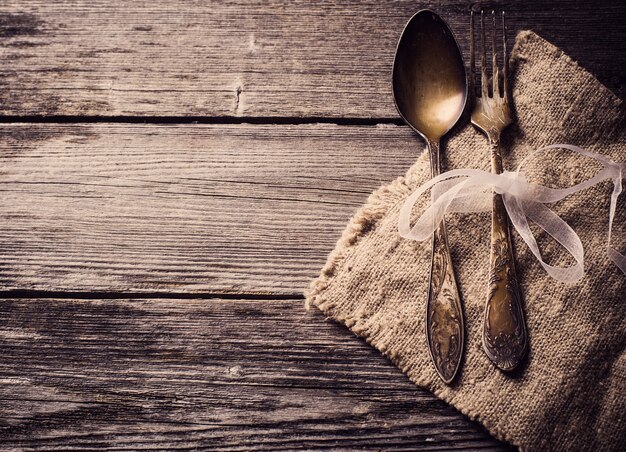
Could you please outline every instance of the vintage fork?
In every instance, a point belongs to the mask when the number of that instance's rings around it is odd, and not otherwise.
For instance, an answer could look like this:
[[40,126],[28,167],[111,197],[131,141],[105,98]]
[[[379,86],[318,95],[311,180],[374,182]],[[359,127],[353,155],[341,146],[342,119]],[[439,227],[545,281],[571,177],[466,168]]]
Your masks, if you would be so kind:
[[[513,255],[507,213],[500,194],[493,193],[492,225],[489,286],[483,325],[483,348],[490,359],[498,368],[508,371],[514,369],[524,357],[527,347],[527,335]],[[485,15],[482,9],[480,13],[481,31],[480,43],[481,57],[480,86],[476,86],[475,79],[474,11],[470,14],[470,92],[474,102],[471,118],[471,122],[488,137],[491,150],[491,167],[493,173],[501,173],[503,169],[500,141],[502,131],[514,121],[508,83],[508,69],[506,28],[504,12],[502,16],[503,64],[501,77],[497,63],[496,34],[496,13],[492,11],[493,22],[492,45],[493,50],[491,88],[490,95],[487,69],[485,43]],[[502,90],[500,90],[500,78],[502,78]]]

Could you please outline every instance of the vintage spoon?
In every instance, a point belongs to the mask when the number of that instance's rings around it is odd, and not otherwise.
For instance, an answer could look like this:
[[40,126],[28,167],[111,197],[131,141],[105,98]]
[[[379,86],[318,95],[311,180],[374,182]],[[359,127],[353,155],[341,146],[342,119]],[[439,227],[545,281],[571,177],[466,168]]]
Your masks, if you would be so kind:
[[[464,109],[467,97],[467,83],[464,63],[457,43],[450,29],[438,15],[428,10],[421,10],[414,15],[406,25],[398,44],[393,69],[392,81],[395,104],[404,121],[425,139],[429,148],[431,171],[433,177],[440,173],[440,139],[456,124]],[[464,325],[462,309],[451,260],[445,224],[443,220],[433,234],[431,267],[426,318],[426,334],[431,358],[439,375],[444,382],[450,383],[458,371],[464,346]]]

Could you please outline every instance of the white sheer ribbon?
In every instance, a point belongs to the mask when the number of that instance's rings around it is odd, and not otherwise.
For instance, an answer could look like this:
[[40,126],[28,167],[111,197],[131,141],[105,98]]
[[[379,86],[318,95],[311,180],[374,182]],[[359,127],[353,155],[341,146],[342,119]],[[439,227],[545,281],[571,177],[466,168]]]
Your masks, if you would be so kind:
[[[447,212],[479,212],[492,211],[492,191],[502,195],[503,201],[512,224],[548,274],[557,280],[566,283],[575,283],[584,277],[584,250],[579,237],[571,227],[544,204],[558,201],[572,194],[590,187],[606,179],[613,179],[613,190],[610,201],[607,252],[610,259],[626,274],[626,257],[610,246],[612,227],[619,195],[622,191],[622,178],[626,168],[626,163],[616,163],[606,157],[572,145],[556,144],[539,149],[522,161],[516,171],[496,174],[476,169],[462,169],[449,171],[430,180],[410,195],[401,208],[398,225],[400,235],[405,238],[421,241],[428,239]],[[603,164],[602,170],[592,178],[571,187],[557,189],[529,183],[521,170],[526,160],[536,154],[550,149],[566,149],[598,161]],[[529,219],[543,229],[567,250],[577,263],[569,267],[557,267],[547,264],[542,258],[540,250],[528,224]],[[432,188],[432,202],[412,228],[410,224],[411,213],[418,198]]]

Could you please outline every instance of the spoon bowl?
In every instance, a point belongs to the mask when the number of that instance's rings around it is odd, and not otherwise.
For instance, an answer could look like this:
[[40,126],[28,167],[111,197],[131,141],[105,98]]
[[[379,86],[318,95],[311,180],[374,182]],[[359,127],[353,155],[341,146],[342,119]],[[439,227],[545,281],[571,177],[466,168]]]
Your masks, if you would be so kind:
[[[464,63],[457,43],[451,31],[442,19],[432,11],[422,10],[415,14],[408,22],[399,41],[393,68],[392,82],[395,104],[404,121],[423,137],[428,144],[432,177],[440,174],[440,140],[458,121],[464,109],[467,98],[467,83]],[[437,373],[446,384],[451,383],[459,369],[464,346],[464,324],[461,303],[451,260],[445,224],[443,219],[433,233],[431,267],[426,312],[426,333],[429,352]]]
[[397,47],[393,70],[392,83],[395,103],[400,114],[407,124],[427,140],[437,141],[454,126],[463,112],[467,98],[467,80],[462,56],[457,43],[451,31],[443,20],[432,11],[422,10],[415,14],[406,25]]

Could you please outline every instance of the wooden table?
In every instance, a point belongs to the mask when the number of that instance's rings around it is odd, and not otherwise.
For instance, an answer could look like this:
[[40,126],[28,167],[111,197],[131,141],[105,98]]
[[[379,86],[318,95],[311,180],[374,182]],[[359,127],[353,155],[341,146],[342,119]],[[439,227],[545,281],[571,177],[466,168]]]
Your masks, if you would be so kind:
[[[404,173],[423,149],[423,142],[397,119],[390,92],[390,71],[396,43],[405,21],[417,10],[429,6],[449,21],[467,57],[468,2],[356,1],[98,1],[4,0],[0,5],[0,185],[1,195],[0,222],[0,445],[7,450],[92,449],[396,449],[506,449],[477,424],[413,384],[382,356],[341,326],[303,309],[303,291],[317,274],[349,218],[375,188]],[[530,27],[558,45],[624,98],[626,7],[623,2],[529,1],[506,4],[511,32]]]

